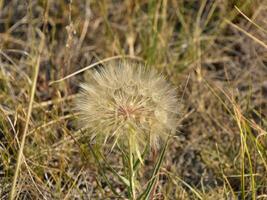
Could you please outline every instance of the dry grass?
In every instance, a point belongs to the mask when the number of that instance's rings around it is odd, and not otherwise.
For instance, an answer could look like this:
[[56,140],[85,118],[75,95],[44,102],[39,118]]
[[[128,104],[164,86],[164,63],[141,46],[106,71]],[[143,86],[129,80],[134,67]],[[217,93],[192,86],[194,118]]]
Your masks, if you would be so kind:
[[[171,140],[160,174],[155,199],[267,199],[267,66],[267,22],[267,6],[265,2],[244,0],[206,1],[146,0],[130,1],[78,0],[74,1],[54,0],[38,1],[0,0],[0,199],[9,199],[13,181],[17,199],[118,199],[117,193],[124,197],[127,191],[110,172],[103,159],[97,163],[94,159],[88,139],[76,125],[76,115],[73,111],[73,99],[77,95],[79,81],[84,80],[84,67],[102,63],[114,58],[127,56],[154,67],[167,76],[170,81],[178,87],[180,99],[182,103],[180,125],[177,131],[177,136]],[[110,159],[106,161],[119,173],[123,171],[120,159],[115,148],[113,152],[94,146],[95,152],[103,151]],[[155,162],[151,156],[145,160],[145,167],[137,177],[142,185],[137,185],[137,190],[145,185],[152,171],[151,167]],[[40,69],[36,81],[36,89],[34,77],[40,65]],[[80,70],[82,72],[72,75],[63,80],[63,78]],[[44,34],[43,48],[39,49],[41,42]],[[18,178],[14,178],[17,165]],[[106,179],[98,173],[106,173]]]

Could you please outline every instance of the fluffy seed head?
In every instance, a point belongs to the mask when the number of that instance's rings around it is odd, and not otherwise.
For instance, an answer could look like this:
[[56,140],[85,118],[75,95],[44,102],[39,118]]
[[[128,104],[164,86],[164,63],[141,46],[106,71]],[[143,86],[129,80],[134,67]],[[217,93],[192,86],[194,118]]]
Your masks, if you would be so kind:
[[135,148],[143,147],[150,142],[151,147],[157,147],[160,140],[175,131],[177,118],[177,101],[175,89],[166,81],[164,77],[155,71],[138,64],[125,62],[120,62],[107,65],[98,70],[94,70],[89,80],[81,85],[81,93],[76,102],[76,108],[79,112],[82,126],[88,129],[91,139],[103,139],[102,142],[106,142],[109,139],[113,139],[115,145],[117,142],[125,144],[130,137]]

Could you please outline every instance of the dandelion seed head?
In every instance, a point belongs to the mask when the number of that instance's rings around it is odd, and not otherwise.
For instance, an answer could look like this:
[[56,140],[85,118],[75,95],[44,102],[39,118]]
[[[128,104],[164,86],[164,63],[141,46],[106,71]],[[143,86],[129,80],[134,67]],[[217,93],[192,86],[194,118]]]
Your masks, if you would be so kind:
[[166,81],[164,77],[155,71],[138,64],[125,62],[108,64],[98,70],[94,70],[89,81],[81,84],[81,91],[79,96],[76,101],[76,108],[80,115],[81,125],[87,129],[93,139],[103,139],[104,142],[111,138],[117,142],[124,143],[130,136],[137,147],[143,147],[149,142],[151,146],[156,147],[159,145],[160,141],[170,134],[175,132],[177,117],[177,105],[178,103],[175,89]]

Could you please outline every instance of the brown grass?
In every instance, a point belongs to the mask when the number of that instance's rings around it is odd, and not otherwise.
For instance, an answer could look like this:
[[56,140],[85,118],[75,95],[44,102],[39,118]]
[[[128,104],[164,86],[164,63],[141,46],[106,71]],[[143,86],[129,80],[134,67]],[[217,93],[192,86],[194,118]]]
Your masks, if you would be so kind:
[[[176,137],[171,140],[158,181],[154,197],[160,199],[267,199],[267,144],[266,140],[267,134],[267,50],[266,20],[267,6],[263,1],[236,0],[216,1],[139,0],[135,1],[108,0],[76,1],[53,0],[37,1],[0,0],[0,199],[9,199],[13,180],[15,184],[15,194],[18,199],[117,199],[112,190],[123,196],[127,195],[125,189],[107,169],[103,168],[111,185],[98,173],[102,173],[90,150],[88,139],[76,125],[76,115],[73,111],[73,98],[77,95],[79,82],[84,80],[84,68],[117,56],[129,56],[153,67],[162,72],[178,88],[181,104],[181,117]],[[137,175],[141,185],[136,186],[138,191],[145,185],[151,173],[154,160],[149,157],[145,161],[145,168]],[[98,151],[102,151],[107,155],[109,164],[119,173],[123,172],[116,147],[112,153],[105,149],[101,150],[94,146]],[[32,94],[35,83],[34,78],[38,57],[40,61],[40,68],[36,82],[36,88]],[[40,50],[41,38],[44,33],[44,46]],[[17,165],[19,178],[14,178]],[[99,164],[105,166],[102,159]],[[80,70],[80,74],[72,74]],[[32,109],[27,108],[32,104]]]

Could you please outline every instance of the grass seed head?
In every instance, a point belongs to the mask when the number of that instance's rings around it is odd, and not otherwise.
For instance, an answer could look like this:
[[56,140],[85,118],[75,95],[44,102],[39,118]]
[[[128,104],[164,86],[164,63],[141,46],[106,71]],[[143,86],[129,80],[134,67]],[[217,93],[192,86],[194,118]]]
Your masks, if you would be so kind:
[[76,108],[80,115],[80,120],[83,127],[88,129],[90,133],[91,139],[100,139],[104,144],[108,139],[112,139],[115,143],[125,144],[131,138],[131,144],[136,148],[143,147],[148,143],[153,147],[157,147],[162,139],[170,134],[175,132],[177,120],[177,99],[175,89],[166,81],[164,77],[152,69],[148,69],[144,66],[134,63],[125,62],[113,63],[105,66],[100,69],[93,71],[92,76],[89,80],[81,85],[81,94],[76,101]]

